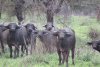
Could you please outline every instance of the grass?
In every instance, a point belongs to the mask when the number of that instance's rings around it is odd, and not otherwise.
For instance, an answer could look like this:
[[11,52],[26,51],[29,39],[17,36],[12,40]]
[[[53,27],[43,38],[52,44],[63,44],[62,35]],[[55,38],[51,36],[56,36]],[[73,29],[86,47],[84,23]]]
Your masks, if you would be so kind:
[[[69,67],[96,67],[100,67],[100,56],[99,52],[96,51],[92,49],[92,47],[85,45],[88,41],[92,41],[91,40],[87,35],[87,34],[90,30],[90,27],[97,29],[99,32],[100,23],[96,19],[84,16],[76,16],[68,17],[67,19],[63,20],[64,16],[60,16],[62,15],[59,16],[55,16],[54,19],[54,25],[58,27],[58,28],[62,28],[69,27],[73,29],[74,29],[76,36],[76,41],[75,58],[75,64],[74,66],[72,65],[71,52],[70,55],[69,60],[68,64],[69,62]],[[58,57],[57,52],[55,52],[51,54],[45,53],[47,54],[43,54],[43,50],[42,46],[39,42],[38,40],[37,43],[37,48],[33,55],[23,56],[25,57],[20,57],[16,59],[10,59],[9,57],[10,53],[7,45],[5,48],[6,52],[5,54],[1,52],[1,48],[0,51],[1,55],[0,56],[0,67],[65,67],[65,64],[61,66],[58,66],[59,61]],[[34,23],[38,28],[39,29],[45,29],[41,26],[44,25],[46,23],[46,19],[44,14],[40,14],[39,17],[37,13],[35,15],[30,17],[26,15],[26,18],[25,23],[30,22],[34,22]],[[1,20],[0,21],[1,22],[5,21],[6,19],[7,23],[6,21],[7,25],[9,22],[16,22],[17,24],[17,20],[14,16],[11,20],[8,21],[4,13],[3,16]]]

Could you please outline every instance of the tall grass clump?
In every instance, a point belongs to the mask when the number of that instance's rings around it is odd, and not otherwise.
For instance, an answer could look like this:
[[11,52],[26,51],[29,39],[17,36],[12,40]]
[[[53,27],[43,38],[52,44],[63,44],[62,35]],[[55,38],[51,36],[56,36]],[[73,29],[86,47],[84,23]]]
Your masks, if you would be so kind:
[[[32,65],[43,63],[44,64],[49,64],[48,60],[51,60],[50,57],[51,59],[51,56],[54,57],[52,55],[50,56],[51,55],[47,52],[49,51],[46,51],[46,49],[43,44],[38,40],[40,39],[37,39],[36,48],[36,49],[37,50],[33,51],[33,55],[31,57],[30,55],[26,57],[25,58],[21,63],[22,63],[27,67],[27,65],[31,64]],[[53,54],[55,52],[51,53],[52,54]],[[55,48],[54,52],[56,50]],[[47,58],[46,59],[46,57],[47,57]]]
[[90,27],[90,30],[87,34],[87,36],[91,38],[93,40],[98,39],[100,35],[100,33],[97,28],[93,27]]
[[90,61],[92,62],[94,66],[98,66],[99,67],[100,65],[100,59],[99,61],[100,57],[99,59],[95,57],[96,58],[94,58]]

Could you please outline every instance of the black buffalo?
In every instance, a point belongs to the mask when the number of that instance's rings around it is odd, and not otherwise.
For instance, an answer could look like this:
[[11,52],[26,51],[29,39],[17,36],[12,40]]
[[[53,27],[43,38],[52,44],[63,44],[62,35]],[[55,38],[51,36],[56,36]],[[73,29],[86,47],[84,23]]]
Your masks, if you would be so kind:
[[[74,57],[75,45],[76,41],[75,34],[74,30],[70,29],[71,28],[68,28],[64,29],[59,29],[58,31],[53,33],[53,35],[58,37],[57,43],[59,43],[55,46],[57,46],[57,50],[59,57],[59,65],[64,64],[64,60],[66,60],[66,67],[68,67],[68,58],[70,50],[72,51],[72,61],[73,63],[72,64],[74,65]],[[61,64],[61,62],[61,52],[63,55],[63,59]]]
[[[26,55],[28,55],[28,49],[27,44],[28,46],[27,36],[27,32],[25,27],[23,26],[21,27],[20,28],[16,30],[15,37],[15,46],[16,44],[15,49],[15,50],[14,54],[15,52],[14,56],[15,54],[14,58],[18,57],[19,55],[18,56],[19,52],[19,45],[23,46],[21,48],[22,54],[21,55],[22,57],[24,52],[23,48],[25,47],[26,51]],[[16,49],[17,51],[17,57],[16,54]]]
[[90,42],[87,42],[87,44],[85,44],[91,46],[92,44],[93,49],[98,50],[96,51],[100,52],[100,39],[98,39],[98,40]]
[[[9,23],[6,27],[5,25],[5,28],[9,29],[7,37],[7,43],[10,49],[10,58],[12,58],[12,46],[15,46],[14,54],[14,58],[17,58],[19,55],[19,45],[22,45],[22,53],[23,51],[23,46],[26,46],[27,42],[26,38],[27,34],[26,29],[25,27],[20,27],[15,23],[11,22],[13,23]],[[16,54],[16,50],[17,52],[17,57]],[[25,50],[28,52],[27,49]],[[29,53],[27,53],[27,54],[28,54]],[[22,54],[22,56],[23,56],[23,55]]]
[[[28,44],[31,44],[31,49],[30,53],[32,54],[32,48],[34,48],[35,51],[36,43],[36,34],[32,33],[37,29],[35,26],[31,21],[29,24],[28,22],[25,26],[25,27],[27,31],[27,36]],[[33,47],[33,46],[34,46],[35,47]]]

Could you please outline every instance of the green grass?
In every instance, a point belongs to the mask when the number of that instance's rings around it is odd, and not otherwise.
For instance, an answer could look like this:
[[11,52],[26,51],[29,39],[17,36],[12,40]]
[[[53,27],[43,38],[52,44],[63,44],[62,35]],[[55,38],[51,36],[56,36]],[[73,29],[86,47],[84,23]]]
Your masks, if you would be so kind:
[[[91,48],[93,47],[85,45],[88,41],[92,41],[91,40],[87,35],[87,34],[90,30],[90,27],[97,29],[99,32],[100,23],[96,19],[84,16],[75,16],[69,17],[64,20],[64,16],[60,15],[54,17],[54,25],[58,27],[58,28],[62,28],[69,27],[73,29],[74,29],[76,36],[76,41],[75,58],[75,65],[72,65],[71,52],[70,55],[69,60],[68,64],[69,62],[69,67],[100,67],[100,56],[99,52],[96,51]],[[58,52],[51,53],[53,54],[47,54],[49,53],[43,54],[42,52],[43,48],[42,50],[40,43],[38,43],[40,41],[37,41],[37,47],[36,52],[35,50],[33,55],[23,56],[25,57],[20,57],[16,59],[10,59],[9,57],[10,53],[8,47],[9,46],[5,47],[6,52],[5,54],[1,52],[1,48],[0,51],[1,55],[0,56],[0,67],[65,67],[66,64],[62,65],[63,66],[58,66],[59,60],[57,53]],[[41,26],[45,24],[46,24],[46,18],[44,14],[40,14],[39,17],[37,12],[34,16],[30,16],[26,15],[26,18],[25,23],[30,22],[34,22],[34,23],[37,27],[39,29],[45,29]],[[8,19],[7,19],[5,14],[3,14],[3,16],[1,20],[0,21],[1,22],[5,21],[6,19],[7,23],[6,21],[7,25],[9,22],[16,22],[17,24],[17,19],[15,17],[11,18],[12,19],[8,21]]]

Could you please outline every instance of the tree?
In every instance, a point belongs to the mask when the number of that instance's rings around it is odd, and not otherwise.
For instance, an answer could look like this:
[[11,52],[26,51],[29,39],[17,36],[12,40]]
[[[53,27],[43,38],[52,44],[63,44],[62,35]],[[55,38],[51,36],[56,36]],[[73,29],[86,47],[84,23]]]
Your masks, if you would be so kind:
[[1,15],[2,9],[2,5],[5,0],[0,0],[0,18],[1,20]]
[[[18,23],[20,25],[22,20],[23,21],[23,16],[22,13],[23,11],[28,9],[28,10],[35,10],[35,9],[40,9],[35,11],[41,11],[44,12],[46,14],[47,22],[50,22],[53,23],[54,15],[58,14],[61,10],[62,9],[62,5],[63,7],[66,7],[65,13],[67,13],[66,11],[70,9],[67,8],[68,6],[71,8],[71,11],[69,13],[75,12],[76,11],[80,10],[81,11],[86,9],[86,10],[92,11],[92,7],[94,10],[95,6],[100,2],[99,0],[92,0],[92,1],[91,0],[5,0],[5,1],[7,1],[7,3],[5,3],[5,5],[3,4],[3,6],[1,7],[1,4],[0,4],[0,14],[1,14],[1,10],[3,14],[4,12],[7,13],[8,12],[8,15],[9,15],[9,13],[13,14],[13,15],[11,15],[9,17],[16,15],[17,18],[18,19]],[[8,5],[9,3],[8,2],[12,1],[14,5]],[[4,0],[0,0],[0,3],[1,3],[1,1],[4,1]],[[13,7],[11,9],[9,9],[9,7]],[[10,12],[11,10],[14,10],[12,12]],[[3,10],[3,9],[5,9],[6,6],[6,10]],[[5,6],[4,8],[2,8],[2,7]],[[87,9],[87,6],[89,9]],[[9,12],[7,10],[10,10]],[[33,11],[30,11],[30,12],[33,12]],[[31,4],[29,2],[31,2]],[[27,4],[28,4],[28,7]],[[90,12],[87,12],[90,13]],[[24,6],[24,5],[26,5]],[[83,8],[83,7],[85,7]],[[86,8],[84,9],[84,8]],[[64,5],[65,4],[65,5]],[[7,5],[8,5],[8,6]],[[27,6],[27,7],[26,6]],[[2,9],[1,9],[2,8]],[[89,9],[90,9],[90,10]],[[3,10],[3,11],[2,11]]]
[[1,18],[1,13],[2,9],[1,2],[3,0],[0,0],[0,20]]
[[13,1],[15,4],[15,14],[18,20],[18,23],[19,25],[23,23],[21,23],[23,20],[23,16],[22,15],[23,9],[22,11],[23,7],[23,4],[26,2],[23,0],[10,0]]
[[97,8],[98,12],[97,16],[97,20],[100,21],[100,5],[98,3]]
[[40,6],[43,10],[44,9],[45,14],[46,13],[47,22],[49,22],[53,23],[53,18],[54,14],[57,14],[60,10],[62,4],[64,0],[34,0],[33,2],[37,3],[39,7]]

